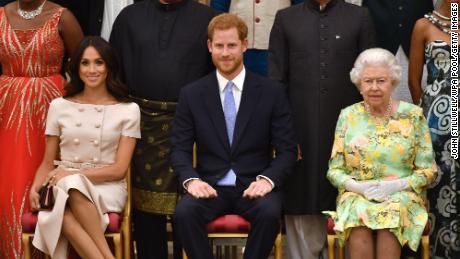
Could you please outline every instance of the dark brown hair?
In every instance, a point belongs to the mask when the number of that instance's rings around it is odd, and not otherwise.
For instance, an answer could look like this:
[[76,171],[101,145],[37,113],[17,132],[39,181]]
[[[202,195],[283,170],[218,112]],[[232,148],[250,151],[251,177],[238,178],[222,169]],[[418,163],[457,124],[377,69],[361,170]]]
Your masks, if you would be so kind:
[[217,30],[227,30],[232,28],[236,28],[238,32],[239,39],[242,41],[246,39],[248,34],[248,30],[247,26],[243,20],[241,18],[234,14],[228,13],[224,13],[214,17],[210,22],[208,26],[208,38],[211,42],[213,39],[214,31]]
[[70,60],[67,71],[70,76],[70,80],[65,87],[65,93],[64,97],[71,97],[81,92],[84,88],[84,84],[79,75],[80,63],[84,52],[89,46],[94,47],[104,61],[107,69],[107,73],[106,84],[108,92],[119,102],[129,102],[128,94],[129,94],[127,86],[122,83],[120,77],[120,65],[116,53],[109,43],[99,36],[86,36],[78,45]]

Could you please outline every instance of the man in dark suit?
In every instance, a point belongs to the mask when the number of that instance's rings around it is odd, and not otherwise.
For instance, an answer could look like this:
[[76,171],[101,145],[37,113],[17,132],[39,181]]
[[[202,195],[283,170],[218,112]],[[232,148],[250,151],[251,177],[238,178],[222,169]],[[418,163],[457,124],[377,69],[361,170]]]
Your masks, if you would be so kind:
[[[217,70],[182,89],[174,120],[171,139],[172,145],[171,159],[174,171],[180,182],[187,191],[176,207],[174,218],[181,241],[190,259],[212,259],[212,252],[207,239],[206,224],[222,214],[239,214],[251,222],[251,231],[247,243],[244,258],[251,259],[267,258],[279,229],[279,221],[281,217],[281,195],[279,188],[295,162],[296,150],[289,106],[284,90],[276,83],[245,70],[242,60],[247,47],[247,27],[243,21],[234,14],[224,14],[214,17],[208,27],[208,47]],[[197,150],[197,168],[192,168],[192,151],[195,142]],[[273,147],[276,152],[276,158],[272,156]]]

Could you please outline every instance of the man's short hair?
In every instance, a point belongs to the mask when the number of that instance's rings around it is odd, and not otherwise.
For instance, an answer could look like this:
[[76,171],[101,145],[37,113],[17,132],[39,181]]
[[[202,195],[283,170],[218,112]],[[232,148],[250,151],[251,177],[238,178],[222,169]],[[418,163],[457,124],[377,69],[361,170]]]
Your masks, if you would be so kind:
[[232,28],[236,28],[239,36],[239,39],[242,41],[246,39],[248,34],[248,30],[247,26],[243,20],[236,15],[234,14],[228,13],[224,13],[214,17],[210,22],[208,26],[208,39],[212,41],[213,39],[214,31],[217,30],[227,30]]

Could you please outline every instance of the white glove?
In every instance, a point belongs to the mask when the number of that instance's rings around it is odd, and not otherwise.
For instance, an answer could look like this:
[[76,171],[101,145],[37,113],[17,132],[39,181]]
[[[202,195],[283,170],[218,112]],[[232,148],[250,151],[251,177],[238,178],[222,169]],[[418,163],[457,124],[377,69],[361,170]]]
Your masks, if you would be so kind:
[[357,193],[363,195],[371,188],[373,188],[377,187],[378,183],[374,181],[357,181],[353,179],[350,179],[345,182],[345,189],[349,191]]
[[366,190],[364,194],[368,199],[375,200],[379,202],[381,202],[385,201],[389,199],[391,194],[408,188],[409,186],[408,180],[404,179],[400,179],[396,180],[384,181],[379,182],[377,186],[374,186]]

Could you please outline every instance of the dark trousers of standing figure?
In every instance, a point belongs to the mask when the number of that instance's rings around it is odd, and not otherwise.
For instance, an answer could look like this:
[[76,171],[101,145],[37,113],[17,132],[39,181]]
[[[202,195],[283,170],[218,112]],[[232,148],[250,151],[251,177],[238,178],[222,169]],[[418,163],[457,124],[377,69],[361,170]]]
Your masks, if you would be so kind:
[[197,199],[187,194],[179,201],[174,215],[174,219],[176,226],[176,230],[189,259],[213,259],[212,250],[209,244],[207,234],[206,227],[209,222],[222,215],[229,214],[236,214],[240,215],[250,222],[251,228],[245,248],[244,259],[266,259],[270,253],[275,239],[280,229],[281,209],[282,205],[281,198],[281,194],[277,192],[272,192],[261,198],[253,199],[248,199],[241,197],[244,190],[241,186],[233,187],[222,187],[216,186],[218,197],[207,199]]
[[[135,209],[133,214],[134,232],[134,240],[136,241],[137,253],[137,259],[168,259],[168,249],[167,244],[168,238],[166,226],[167,222],[167,215],[161,215],[144,212]],[[182,248],[179,241],[175,227],[173,222],[173,259],[182,259]]]

